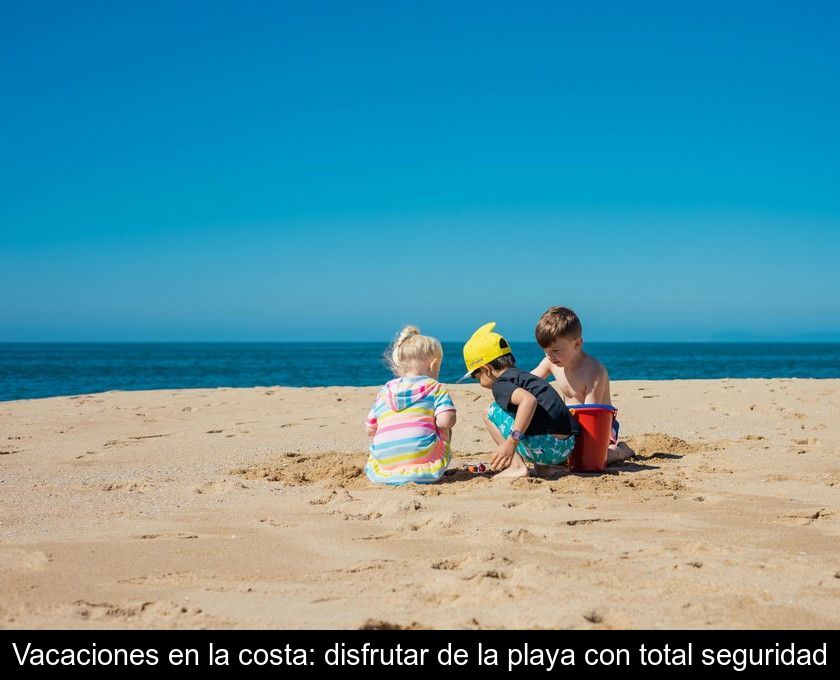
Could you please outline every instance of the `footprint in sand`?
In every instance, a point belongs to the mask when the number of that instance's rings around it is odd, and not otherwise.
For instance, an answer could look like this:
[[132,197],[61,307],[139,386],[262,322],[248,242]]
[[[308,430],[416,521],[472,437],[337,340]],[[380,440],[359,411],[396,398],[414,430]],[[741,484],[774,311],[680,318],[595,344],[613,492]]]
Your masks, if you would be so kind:
[[95,455],[99,452],[93,451],[87,451],[83,454],[82,454],[75,456],[75,459],[78,460],[83,459],[87,456],[90,456]]
[[792,479],[790,476],[782,474],[775,473],[766,476],[762,478],[762,481],[767,482],[784,482],[789,481]]
[[442,513],[438,512],[432,517],[415,521],[410,521],[403,524],[402,527],[403,532],[438,532],[447,530],[454,534],[462,533],[456,529],[461,523],[461,519],[455,513]]
[[383,514],[389,515],[402,516],[411,515],[418,512],[424,511],[425,507],[417,499],[399,500],[381,503],[375,505],[382,510]]
[[194,539],[199,538],[197,534],[186,532],[179,532],[177,533],[160,533],[144,534],[134,537],[141,540],[173,539]]
[[387,533],[363,537],[361,540],[380,540],[388,538],[411,538],[412,534],[416,532],[423,534],[430,532],[435,533],[446,531],[455,534],[459,534],[458,528],[462,523],[462,519],[454,513],[448,512],[435,512],[431,517],[417,501],[395,505],[383,505],[379,503],[372,503],[355,514],[341,509],[332,512],[347,520],[367,521],[382,519],[386,521],[393,517],[403,517],[417,514],[417,518],[401,522],[395,527],[391,524]]
[[376,541],[392,539],[400,538],[403,534],[400,532],[389,532],[382,534],[376,534],[364,536],[358,538],[354,538],[353,540],[370,541]]
[[481,569],[473,573],[462,577],[463,580],[474,581],[481,581],[485,579],[498,580],[505,580],[510,577],[505,572],[494,569]]
[[509,578],[509,574],[505,569],[512,565],[513,561],[506,556],[494,553],[472,552],[445,559],[433,561],[431,565],[431,569],[452,572],[464,572],[458,574],[460,579],[471,581],[481,581],[485,579],[498,580],[505,580]]
[[812,510],[785,515],[778,518],[778,522],[791,526],[807,526],[819,520],[833,515],[834,513],[824,508],[811,511]]
[[317,498],[309,501],[309,504],[314,505],[326,505],[336,503],[346,503],[356,500],[345,488],[334,488],[327,491]]
[[104,443],[104,448],[108,449],[111,448],[120,448],[132,445],[132,441],[122,440],[110,440]]
[[219,494],[248,489],[250,488],[241,482],[230,480],[217,480],[204,483],[194,489],[194,493],[199,494]]
[[524,528],[518,528],[516,529],[502,530],[502,536],[507,540],[517,543],[534,544],[543,542],[547,537],[541,534],[537,534]]
[[565,523],[570,526],[584,525],[598,523],[608,523],[621,521],[619,519],[611,518],[585,518],[583,519],[579,519],[567,520]]
[[418,623],[414,622],[405,625],[379,619],[368,619],[358,626],[358,630],[419,630],[425,628]]
[[293,528],[298,526],[297,523],[273,519],[274,518],[263,518],[259,520],[259,523],[268,525],[273,527],[284,528]]
[[383,516],[381,512],[376,511],[372,511],[364,513],[346,513],[336,510],[330,514],[340,515],[345,521],[357,520],[355,521],[368,521],[381,518]]
[[391,566],[395,563],[395,560],[383,558],[363,562],[353,567],[347,568],[342,568],[329,570],[329,573],[342,574],[353,574],[362,573],[370,571],[379,571]]
[[142,493],[145,489],[151,488],[151,485],[144,481],[140,480],[131,480],[127,481],[110,482],[99,485],[99,490],[107,492],[115,491],[132,492],[138,492]]
[[[114,604],[107,602],[93,602],[78,600],[73,603],[71,612],[75,617],[88,621],[102,622],[111,625],[115,623],[133,623],[141,622],[154,627],[178,626],[194,627],[205,626],[222,621],[205,615],[201,609],[168,602],[130,602],[122,604]],[[59,608],[68,607],[64,605]]]

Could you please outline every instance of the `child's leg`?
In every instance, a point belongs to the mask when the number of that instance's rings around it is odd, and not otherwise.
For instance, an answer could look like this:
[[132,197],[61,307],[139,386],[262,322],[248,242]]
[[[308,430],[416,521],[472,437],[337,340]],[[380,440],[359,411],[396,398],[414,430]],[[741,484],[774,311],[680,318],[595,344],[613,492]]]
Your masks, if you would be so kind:
[[631,458],[636,453],[624,442],[618,442],[619,423],[614,416],[612,427],[610,442],[608,449],[607,462],[608,465]]
[[[497,446],[502,444],[510,433],[513,423],[513,417],[502,409],[493,402],[484,417],[487,428]],[[523,477],[528,475],[529,469],[518,451],[515,451],[509,466],[494,476],[498,478],[508,478]]]
[[492,421],[486,412],[484,416],[485,425],[487,429],[494,441],[497,445],[501,445],[505,439],[505,437],[500,431],[496,424]]
[[608,465],[631,458],[635,455],[635,451],[630,448],[624,441],[609,445],[607,455],[607,463]]
[[518,452],[514,452],[513,457],[509,466],[496,474],[494,478],[514,478],[527,477],[529,474],[529,469],[523,459]]
[[534,469],[535,475],[541,477],[548,477],[553,474],[554,474],[556,470],[561,464],[550,464],[552,465],[534,463]]

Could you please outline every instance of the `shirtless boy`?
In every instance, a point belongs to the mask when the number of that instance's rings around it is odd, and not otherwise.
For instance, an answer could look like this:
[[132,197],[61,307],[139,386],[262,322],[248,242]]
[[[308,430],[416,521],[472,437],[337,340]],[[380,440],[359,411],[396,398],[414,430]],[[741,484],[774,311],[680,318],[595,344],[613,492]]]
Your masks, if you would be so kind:
[[[568,406],[575,404],[611,404],[608,372],[601,363],[583,350],[582,327],[579,318],[571,309],[559,306],[548,309],[538,321],[535,331],[536,342],[544,349],[545,357],[531,373],[546,380],[553,374],[556,388]],[[636,454],[626,443],[618,441],[618,422],[614,419],[608,455],[608,464],[629,458]]]

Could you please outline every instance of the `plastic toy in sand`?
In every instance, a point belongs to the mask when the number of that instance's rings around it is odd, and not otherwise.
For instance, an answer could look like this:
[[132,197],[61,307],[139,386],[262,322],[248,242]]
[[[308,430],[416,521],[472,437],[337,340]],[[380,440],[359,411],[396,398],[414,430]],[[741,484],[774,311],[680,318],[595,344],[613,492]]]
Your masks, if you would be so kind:
[[602,404],[580,404],[569,406],[570,413],[578,421],[580,428],[580,433],[576,440],[574,448],[568,460],[570,470],[574,472],[603,472],[606,466],[612,423],[617,411],[614,406]]
[[451,468],[444,473],[444,475],[449,476],[453,475],[459,472],[465,472],[469,474],[486,474],[491,472],[489,464],[480,462],[478,463],[467,463],[457,468]]

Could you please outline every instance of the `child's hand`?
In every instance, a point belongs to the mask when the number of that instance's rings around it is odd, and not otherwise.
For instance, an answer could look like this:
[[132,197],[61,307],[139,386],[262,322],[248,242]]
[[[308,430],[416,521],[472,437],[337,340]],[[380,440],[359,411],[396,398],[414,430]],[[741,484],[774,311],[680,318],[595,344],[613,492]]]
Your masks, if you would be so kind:
[[495,450],[491,465],[491,469],[495,471],[499,471],[509,467],[513,459],[515,453],[517,442],[512,439],[507,439]]

